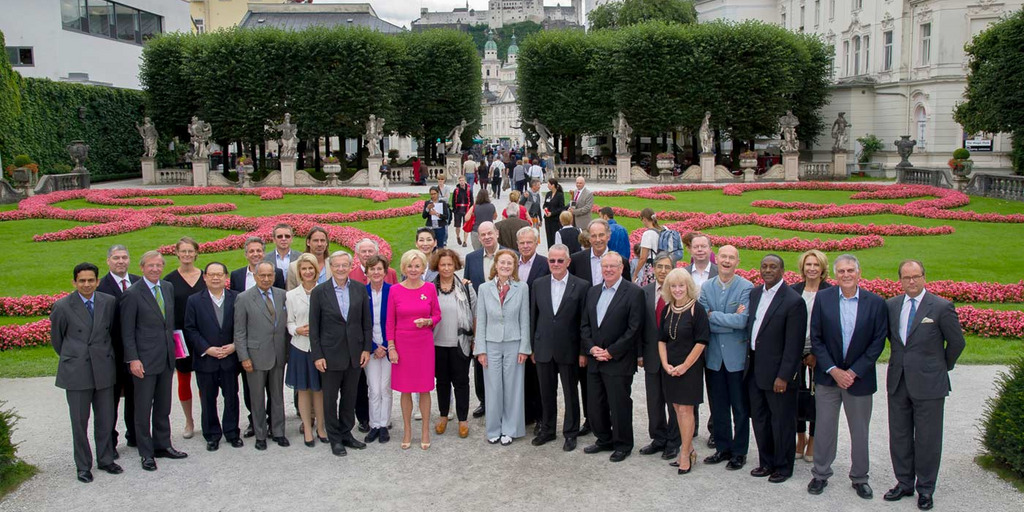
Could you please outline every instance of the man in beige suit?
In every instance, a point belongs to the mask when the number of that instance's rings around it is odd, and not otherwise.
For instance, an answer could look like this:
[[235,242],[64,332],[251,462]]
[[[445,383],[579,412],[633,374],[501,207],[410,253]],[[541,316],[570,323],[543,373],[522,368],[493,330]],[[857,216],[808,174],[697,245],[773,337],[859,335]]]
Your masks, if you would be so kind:
[[588,229],[590,223],[594,200],[593,194],[586,186],[585,180],[582,176],[576,178],[576,189],[573,193],[573,198],[570,204],[570,208],[574,216],[574,222],[577,227],[584,230]]

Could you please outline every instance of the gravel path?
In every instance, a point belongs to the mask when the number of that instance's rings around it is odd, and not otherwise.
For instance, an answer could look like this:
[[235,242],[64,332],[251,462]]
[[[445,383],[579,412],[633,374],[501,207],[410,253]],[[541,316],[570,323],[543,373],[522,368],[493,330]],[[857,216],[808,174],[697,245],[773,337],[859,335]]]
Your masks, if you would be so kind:
[[[508,447],[486,444],[482,419],[472,420],[470,438],[459,439],[452,428],[443,436],[433,436],[429,452],[419,450],[417,433],[413,450],[400,450],[401,422],[397,399],[393,413],[393,441],[386,445],[375,444],[362,451],[351,450],[345,459],[332,456],[327,446],[303,447],[293,409],[288,405],[287,434],[293,446],[256,452],[250,439],[242,450],[223,445],[219,452],[209,453],[199,433],[191,440],[182,439],[183,416],[177,402],[172,409],[173,443],[191,455],[183,461],[159,460],[159,471],[149,474],[140,468],[136,451],[120,445],[123,475],[112,476],[96,470],[94,483],[85,486],[75,480],[69,422],[63,392],[53,386],[53,378],[0,380],[0,396],[23,417],[14,434],[22,458],[40,467],[40,474],[0,502],[0,511],[83,510],[245,510],[317,509],[382,510],[494,510],[664,510],[683,507],[698,510],[764,510],[766,506],[787,510],[916,510],[916,498],[893,504],[883,502],[881,495],[895,483],[888,455],[885,393],[876,393],[871,435],[873,501],[858,499],[844,476],[849,467],[849,438],[841,424],[840,450],[831,484],[821,496],[809,496],[804,489],[810,478],[810,464],[799,461],[792,479],[778,486],[749,476],[750,462],[744,471],[728,472],[721,466],[696,465],[691,475],[679,476],[659,458],[635,453],[619,465],[608,462],[607,454],[587,455],[581,451],[594,437],[583,437],[575,453],[562,453],[560,440],[537,449],[521,438]],[[936,498],[938,510],[1024,511],[1024,495],[972,462],[980,450],[978,422],[1000,366],[961,366],[952,373],[953,394],[946,404],[945,445]],[[633,384],[634,418],[637,450],[647,442],[642,376]],[[701,459],[710,453],[703,430],[696,446]],[[757,461],[755,443],[751,440],[750,461]],[[706,404],[701,410],[702,420],[708,416]]]

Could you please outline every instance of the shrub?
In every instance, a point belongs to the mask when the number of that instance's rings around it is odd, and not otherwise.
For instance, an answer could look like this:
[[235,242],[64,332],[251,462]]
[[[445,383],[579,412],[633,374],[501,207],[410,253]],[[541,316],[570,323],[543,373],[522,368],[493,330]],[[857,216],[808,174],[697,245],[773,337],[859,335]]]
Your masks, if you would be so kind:
[[971,155],[968,149],[962,148],[958,148],[953,151],[952,156],[954,159],[963,160],[969,159]]
[[862,150],[859,161],[862,163],[869,163],[873,155],[873,154],[879,151],[883,148],[883,143],[878,137],[873,134],[866,134],[865,136],[857,139],[857,142],[861,144]]
[[17,446],[11,439],[15,424],[20,417],[11,409],[4,409],[6,401],[0,401],[0,500],[8,492],[36,473],[36,468],[22,461],[16,456]]
[[1001,373],[997,381],[997,394],[988,400],[988,404],[983,417],[983,444],[996,461],[1004,465],[1019,478],[1024,478],[1024,357],[1012,364],[1006,373]]
[[14,161],[14,167],[23,167],[34,162],[32,160],[28,155],[24,154],[20,154],[15,156]]

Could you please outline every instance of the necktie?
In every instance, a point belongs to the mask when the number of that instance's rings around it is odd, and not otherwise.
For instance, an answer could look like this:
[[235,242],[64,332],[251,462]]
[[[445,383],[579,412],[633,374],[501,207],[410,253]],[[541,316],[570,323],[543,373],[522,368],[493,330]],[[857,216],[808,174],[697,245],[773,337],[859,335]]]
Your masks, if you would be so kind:
[[[910,308],[907,321],[906,330],[907,336],[909,336],[911,327],[913,323],[916,312],[916,299],[911,297],[910,302]],[[906,343],[906,340],[903,341]]]
[[127,290],[127,279],[122,279],[121,282],[121,291],[123,292]]
[[153,289],[155,298],[161,312],[162,316],[166,317],[166,313],[165,308],[164,299],[162,295],[161,287],[158,283]]
[[265,300],[266,305],[272,319],[276,323],[276,314],[274,304],[271,297],[269,290],[264,292]]
[[91,317],[94,317],[94,312],[93,301],[91,300],[87,300],[86,302],[85,300],[85,305]]

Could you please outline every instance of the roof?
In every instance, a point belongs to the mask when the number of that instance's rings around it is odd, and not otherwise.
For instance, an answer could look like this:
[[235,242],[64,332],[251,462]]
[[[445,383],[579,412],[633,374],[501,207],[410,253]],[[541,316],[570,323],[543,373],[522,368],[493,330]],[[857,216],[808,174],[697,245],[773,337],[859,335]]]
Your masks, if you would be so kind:
[[309,5],[312,9],[281,11],[277,12],[255,11],[248,11],[238,26],[248,28],[273,27],[288,30],[300,31],[314,26],[331,27],[345,26],[352,27],[365,27],[383,33],[396,33],[405,32],[404,28],[394,25],[377,17],[370,12],[345,12],[317,9],[318,6]]

